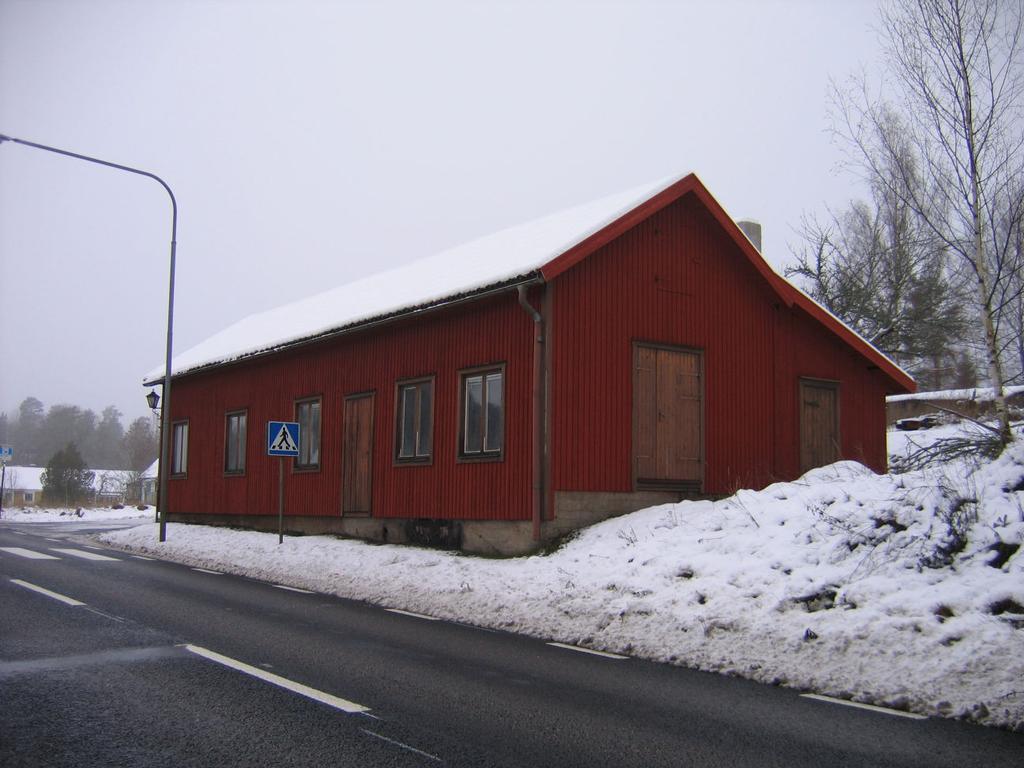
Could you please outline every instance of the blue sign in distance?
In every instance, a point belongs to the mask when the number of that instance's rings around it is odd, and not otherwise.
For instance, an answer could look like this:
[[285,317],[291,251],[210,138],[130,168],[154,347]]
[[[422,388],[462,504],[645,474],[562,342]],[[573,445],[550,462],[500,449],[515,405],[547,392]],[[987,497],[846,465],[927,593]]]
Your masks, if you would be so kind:
[[6,445],[0,445],[0,461],[7,462],[13,460],[14,451],[12,446]]
[[299,453],[299,424],[295,422],[269,421],[268,426],[267,451],[268,455],[273,456],[298,457]]

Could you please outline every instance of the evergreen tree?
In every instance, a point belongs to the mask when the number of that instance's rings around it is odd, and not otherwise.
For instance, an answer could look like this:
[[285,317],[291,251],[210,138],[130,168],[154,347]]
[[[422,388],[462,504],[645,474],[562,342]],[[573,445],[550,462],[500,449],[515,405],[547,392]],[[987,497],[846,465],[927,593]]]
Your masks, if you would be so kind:
[[42,402],[34,397],[28,397],[20,403],[17,419],[10,427],[10,442],[14,447],[20,464],[31,466],[37,466],[43,462],[47,454],[40,449],[41,433],[44,420],[44,407]]
[[141,472],[145,470],[158,458],[159,452],[158,438],[150,419],[146,417],[139,417],[131,423],[123,440],[123,452],[128,463],[128,468],[136,472]]
[[124,467],[125,463],[123,444],[125,433],[121,421],[122,414],[115,406],[111,405],[104,409],[95,433],[95,446],[90,459],[91,466],[107,469],[119,469]]
[[48,503],[72,505],[88,499],[91,494],[94,475],[87,467],[75,444],[71,442],[51,456],[41,477],[43,494]]

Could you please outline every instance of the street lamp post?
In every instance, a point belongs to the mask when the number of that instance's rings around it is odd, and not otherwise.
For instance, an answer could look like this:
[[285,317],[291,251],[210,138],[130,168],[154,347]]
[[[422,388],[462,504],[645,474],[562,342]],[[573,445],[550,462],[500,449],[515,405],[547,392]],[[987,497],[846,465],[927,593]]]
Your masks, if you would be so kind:
[[173,316],[176,248],[177,206],[173,192],[167,183],[155,174],[146,171],[73,152],[0,134],[0,144],[6,141],[78,159],[148,177],[158,182],[168,193],[172,207],[172,230],[171,234],[165,368],[163,382],[163,405],[161,427],[161,445],[160,462],[158,468],[158,480],[159,542],[166,541],[167,508],[167,478],[169,474],[169,429],[170,407]]

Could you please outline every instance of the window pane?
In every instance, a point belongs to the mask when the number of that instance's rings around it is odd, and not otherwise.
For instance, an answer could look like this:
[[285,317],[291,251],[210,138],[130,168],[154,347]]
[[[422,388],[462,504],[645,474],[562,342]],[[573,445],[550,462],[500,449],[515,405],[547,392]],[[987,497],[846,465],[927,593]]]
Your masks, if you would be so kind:
[[402,391],[400,449],[399,456],[408,458],[414,456],[416,420],[416,386],[405,386]]
[[172,474],[185,474],[187,466],[187,453],[188,423],[180,423],[173,426],[173,439]]
[[227,420],[226,451],[226,462],[225,467],[226,471],[235,471],[237,468],[237,459],[238,421],[236,415],[228,415]]
[[297,414],[296,419],[300,426],[299,447],[299,455],[296,463],[300,466],[315,466],[319,464],[320,450],[320,401],[307,401],[297,405]]
[[479,453],[482,448],[482,392],[483,382],[481,376],[473,376],[465,378],[465,412],[464,435],[464,453]]
[[247,414],[243,413],[237,416],[238,424],[237,459],[237,470],[244,471],[246,463],[246,444]]
[[501,450],[503,441],[503,410],[502,406],[503,382],[501,373],[488,374],[486,381],[487,417],[485,451],[490,452],[496,452]]
[[429,457],[431,453],[432,437],[432,382],[427,381],[419,386],[419,421],[416,448],[416,455],[420,457]]
[[320,453],[320,401],[310,403],[311,413],[310,420],[311,424],[310,428],[311,432],[309,441],[310,445],[310,464],[319,465]]

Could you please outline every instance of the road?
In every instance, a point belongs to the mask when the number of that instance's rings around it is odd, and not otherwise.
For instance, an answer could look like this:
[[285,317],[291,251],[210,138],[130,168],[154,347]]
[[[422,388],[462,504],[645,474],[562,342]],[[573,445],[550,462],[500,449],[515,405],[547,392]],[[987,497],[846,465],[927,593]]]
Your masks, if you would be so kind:
[[908,718],[806,698],[793,691],[660,664],[588,653],[535,639],[390,611],[380,607],[96,548],[82,536],[90,526],[0,523],[0,763],[5,766],[291,766],[383,766],[442,765],[519,766],[958,766],[1021,766],[1024,736],[950,720]]

